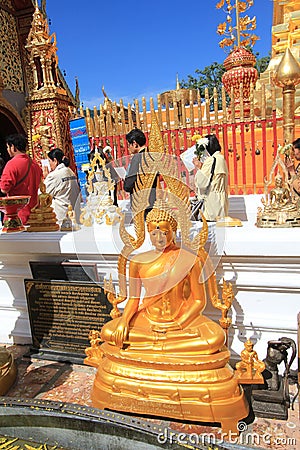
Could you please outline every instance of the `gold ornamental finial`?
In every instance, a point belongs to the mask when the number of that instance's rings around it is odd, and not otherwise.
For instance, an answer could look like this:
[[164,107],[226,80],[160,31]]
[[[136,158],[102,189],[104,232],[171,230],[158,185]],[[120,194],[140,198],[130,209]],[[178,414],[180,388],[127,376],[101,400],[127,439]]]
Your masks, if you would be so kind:
[[179,90],[181,88],[180,85],[178,74],[177,72],[176,77],[176,90]]
[[[220,0],[216,6],[217,10],[222,8],[226,15],[226,21],[218,25],[217,34],[227,36],[218,43],[221,48],[229,47],[230,49],[249,46],[252,47],[254,46],[259,37],[252,33],[250,33],[256,29],[256,17],[251,18],[247,15],[241,16],[240,14],[244,13],[253,5],[254,1],[252,0]],[[233,19],[232,14],[234,10],[236,11],[235,25],[233,25]]]
[[281,61],[278,66],[274,76],[274,81],[278,87],[292,86],[296,86],[300,81],[300,66],[299,64],[293,55],[290,49],[287,47]]

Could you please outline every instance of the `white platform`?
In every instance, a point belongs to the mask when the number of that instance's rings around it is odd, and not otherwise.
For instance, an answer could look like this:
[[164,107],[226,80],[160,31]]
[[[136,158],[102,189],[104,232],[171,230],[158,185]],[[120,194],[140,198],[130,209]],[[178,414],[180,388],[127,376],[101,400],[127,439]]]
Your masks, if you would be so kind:
[[[243,348],[243,344],[248,337],[257,342],[255,347],[261,359],[266,356],[267,341],[286,336],[297,341],[297,314],[300,309],[300,229],[260,229],[255,227],[256,212],[262,196],[250,195],[245,197],[233,196],[230,200],[230,216],[243,219],[243,226],[232,228],[216,228],[214,224],[210,224],[210,252],[216,267],[218,282],[223,278],[232,282],[234,288],[235,298],[232,309],[233,324],[230,330],[229,340],[234,360]],[[0,314],[1,320],[0,343],[31,343],[31,336],[24,285],[24,278],[32,278],[29,261],[61,261],[65,259],[96,262],[99,274],[107,276],[111,273],[117,280],[117,260],[122,244],[119,237],[117,226],[99,226],[85,228],[73,233],[54,232],[50,233],[17,233],[0,235]],[[217,321],[220,316],[220,312],[208,304],[205,314]]]

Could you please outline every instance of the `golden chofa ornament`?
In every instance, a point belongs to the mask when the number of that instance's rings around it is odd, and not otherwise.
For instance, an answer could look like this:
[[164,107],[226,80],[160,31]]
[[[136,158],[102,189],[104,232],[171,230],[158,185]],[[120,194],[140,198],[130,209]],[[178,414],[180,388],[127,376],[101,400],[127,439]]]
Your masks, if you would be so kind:
[[[207,301],[207,292],[211,302],[221,309],[226,303],[219,299],[216,280],[211,261],[204,247],[208,234],[208,227],[204,218],[202,229],[194,239],[190,238],[191,223],[190,216],[189,190],[177,176],[177,164],[163,152],[152,151],[163,147],[161,135],[156,117],[153,112],[149,151],[145,155],[138,178],[138,186],[132,202],[134,215],[135,237],[129,234],[121,221],[120,233],[124,246],[119,259],[119,293],[109,292],[108,297],[114,305],[114,319],[105,324],[100,332],[91,333],[91,346],[86,351],[85,363],[98,368],[92,391],[92,404],[98,408],[201,422],[221,422],[223,432],[237,432],[237,422],[248,415],[248,405],[232,369],[229,365],[230,352],[225,345],[226,333],[222,327],[202,314]],[[148,205],[149,190],[158,171],[166,183],[163,199],[158,199],[147,216],[145,225],[144,212]],[[146,225],[153,249],[140,253],[136,251],[144,242]],[[126,305],[122,314],[116,317],[117,303],[126,299]],[[231,285],[226,285],[226,298],[232,298]],[[181,243],[176,238],[176,231],[180,227]],[[224,327],[228,327],[228,321],[224,320]],[[130,288],[127,292],[126,277]]]

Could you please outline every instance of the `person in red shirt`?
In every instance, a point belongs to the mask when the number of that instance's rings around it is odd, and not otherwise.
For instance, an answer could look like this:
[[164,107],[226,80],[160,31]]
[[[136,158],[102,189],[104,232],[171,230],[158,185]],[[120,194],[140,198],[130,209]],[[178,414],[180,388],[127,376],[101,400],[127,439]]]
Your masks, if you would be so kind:
[[42,170],[38,164],[26,153],[27,141],[26,135],[18,134],[14,134],[6,137],[6,143],[9,155],[11,158],[6,164],[3,170],[0,181],[0,188],[3,193],[9,196],[30,195],[30,200],[28,204],[20,210],[18,214],[24,225],[27,223],[31,210],[37,203],[39,186],[42,176]]

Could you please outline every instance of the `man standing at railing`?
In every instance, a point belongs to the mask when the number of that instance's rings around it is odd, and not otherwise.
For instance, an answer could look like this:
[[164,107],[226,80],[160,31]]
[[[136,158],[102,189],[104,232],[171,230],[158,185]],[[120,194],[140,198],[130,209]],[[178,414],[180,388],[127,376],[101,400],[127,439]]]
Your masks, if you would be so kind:
[[[135,128],[126,135],[126,139],[128,144],[128,149],[131,155],[131,159],[129,164],[124,182],[124,190],[130,194],[130,200],[136,185],[137,175],[140,171],[141,159],[144,153],[148,150],[146,146],[146,137],[144,133],[139,129]],[[158,181],[158,174],[154,181],[149,197],[149,201],[150,207],[145,210],[145,215],[151,210],[156,199],[156,189]]]
[[294,161],[287,155],[285,157],[285,165],[288,171],[290,177],[292,181],[292,185],[295,193],[299,196],[300,196],[300,138],[298,138],[292,143],[293,147]]

